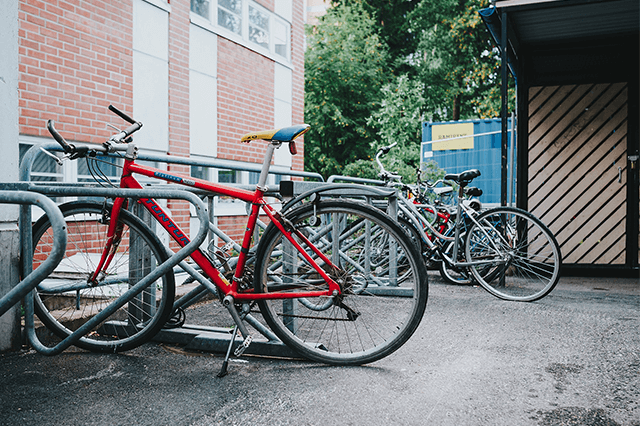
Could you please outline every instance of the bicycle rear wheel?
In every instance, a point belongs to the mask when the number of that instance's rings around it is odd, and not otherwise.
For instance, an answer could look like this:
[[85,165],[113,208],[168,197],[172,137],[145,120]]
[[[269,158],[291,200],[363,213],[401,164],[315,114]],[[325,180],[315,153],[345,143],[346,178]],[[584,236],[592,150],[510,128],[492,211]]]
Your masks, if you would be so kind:
[[[338,269],[334,269],[316,259],[320,265],[342,288],[342,295],[327,297],[259,301],[260,310],[268,325],[282,341],[309,359],[336,365],[352,365],[372,362],[392,353],[405,343],[417,328],[425,310],[428,290],[426,268],[414,244],[401,228],[382,212],[362,203],[343,200],[325,200],[320,202],[301,206],[285,215],[288,221],[326,255]],[[257,258],[254,284],[256,292],[295,292],[327,289],[326,283],[272,223],[261,239]],[[307,253],[315,258],[310,249],[303,245]]]
[[[161,263],[168,258],[166,251],[154,233],[139,219],[128,211],[122,209],[119,222],[123,228],[121,241],[107,270],[99,276],[97,284],[90,284],[87,279],[94,273],[104,247],[109,221],[104,219],[102,203],[80,201],[65,204],[60,207],[66,223],[67,245],[64,258],[47,279],[40,283],[35,293],[34,310],[45,326],[61,339],[65,338],[108,306]],[[139,290],[132,299],[82,337],[75,345],[88,350],[102,352],[117,352],[129,350],[146,342],[158,332],[171,314],[175,289],[175,281],[172,270],[160,279]],[[51,252],[52,237],[51,224],[45,215],[33,226],[34,268]],[[111,212],[110,205],[104,211]]]
[[465,248],[467,262],[485,262],[469,268],[476,281],[492,294],[502,299],[516,301],[534,301],[546,296],[556,285],[560,277],[561,255],[557,241],[548,228],[538,219],[530,213],[520,209],[507,207],[501,207],[485,211],[477,217],[478,224],[474,224],[468,232]]

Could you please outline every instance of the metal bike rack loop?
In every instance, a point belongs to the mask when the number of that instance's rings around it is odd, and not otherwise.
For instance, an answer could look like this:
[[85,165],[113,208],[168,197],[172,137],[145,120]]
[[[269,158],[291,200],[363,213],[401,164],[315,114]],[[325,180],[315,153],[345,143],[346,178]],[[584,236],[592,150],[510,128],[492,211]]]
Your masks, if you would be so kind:
[[0,299],[0,317],[16,304],[31,291],[45,278],[53,271],[64,256],[67,241],[66,238],[65,222],[61,212],[55,203],[47,197],[41,194],[23,191],[12,190],[12,191],[0,190],[0,203],[19,204],[23,205],[28,204],[36,205],[44,210],[50,221],[53,232],[53,242],[51,252],[45,261],[40,264],[36,269],[29,274],[9,292]]
[[[134,297],[140,288],[145,287],[171,270],[188,256],[204,242],[208,231],[208,219],[206,209],[203,202],[195,195],[187,191],[167,189],[134,189],[69,187],[45,188],[29,183],[22,183],[12,184],[0,184],[0,189],[27,191],[34,193],[43,192],[53,195],[78,196],[121,197],[136,199],[143,198],[161,198],[182,199],[194,205],[200,224],[198,232],[191,242],[179,250],[167,260],[158,266],[148,275],[143,278],[129,290],[55,346],[50,348],[40,342],[35,332],[33,297],[27,297],[25,303],[25,329],[30,343],[38,352],[48,355],[58,354],[76,342],[94,326],[98,324]],[[23,271],[32,271],[32,262],[31,205],[22,205],[20,219],[20,230],[21,244],[23,253],[22,262]],[[207,283],[213,288],[213,284]]]

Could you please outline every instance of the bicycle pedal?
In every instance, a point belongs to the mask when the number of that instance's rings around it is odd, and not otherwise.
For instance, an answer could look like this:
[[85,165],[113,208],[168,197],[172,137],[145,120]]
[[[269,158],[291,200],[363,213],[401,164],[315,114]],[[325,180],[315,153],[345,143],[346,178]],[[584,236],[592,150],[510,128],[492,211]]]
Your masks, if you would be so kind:
[[240,345],[235,349],[234,354],[237,357],[241,356],[249,346],[251,343],[253,339],[253,335],[249,334],[244,340],[241,345]]

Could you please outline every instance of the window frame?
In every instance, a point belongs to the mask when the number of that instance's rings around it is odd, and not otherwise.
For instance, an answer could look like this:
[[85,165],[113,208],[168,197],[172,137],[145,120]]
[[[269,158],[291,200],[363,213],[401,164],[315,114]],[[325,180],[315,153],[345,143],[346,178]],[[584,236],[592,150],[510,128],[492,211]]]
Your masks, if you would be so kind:
[[[241,32],[237,33],[228,28],[218,24],[218,20],[219,0],[208,0],[208,5],[209,17],[206,17],[192,11],[190,6],[190,18],[192,23],[252,50],[275,61],[287,66],[291,67],[291,23],[274,12],[267,9],[258,3],[252,0],[240,0],[242,13],[241,20]],[[268,24],[269,28],[268,35],[268,49],[250,39],[250,22],[249,18],[250,8],[254,9],[268,17]],[[284,56],[277,52],[277,41],[274,29],[278,25],[284,26],[286,34],[285,37],[286,47],[285,49],[286,55]],[[226,11],[226,7],[222,6]]]

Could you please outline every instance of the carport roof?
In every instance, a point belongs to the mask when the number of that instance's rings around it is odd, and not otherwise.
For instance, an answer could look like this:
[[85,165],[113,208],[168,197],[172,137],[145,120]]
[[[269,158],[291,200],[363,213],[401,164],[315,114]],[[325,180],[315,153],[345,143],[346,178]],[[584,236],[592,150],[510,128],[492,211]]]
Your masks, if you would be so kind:
[[502,12],[507,14],[508,41],[513,53],[509,59],[517,73],[526,75],[528,83],[550,84],[585,81],[610,81],[629,78],[629,72],[637,71],[640,18],[640,0],[495,0],[490,8],[479,11],[497,44],[501,46]]

